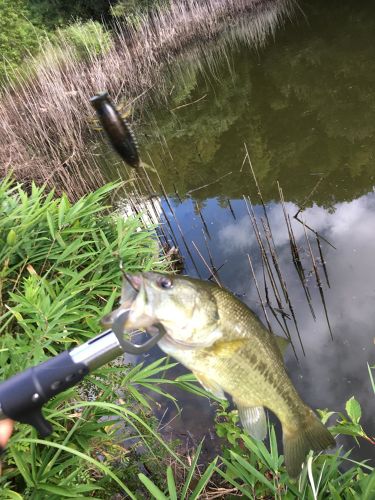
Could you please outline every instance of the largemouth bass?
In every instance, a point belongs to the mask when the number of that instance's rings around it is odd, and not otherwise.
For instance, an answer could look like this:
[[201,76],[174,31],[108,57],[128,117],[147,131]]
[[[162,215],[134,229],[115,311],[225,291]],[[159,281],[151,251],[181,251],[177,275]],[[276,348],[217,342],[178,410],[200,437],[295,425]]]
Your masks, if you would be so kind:
[[281,421],[283,432],[283,443],[286,468],[291,478],[298,477],[307,453],[311,450],[319,451],[335,445],[333,437],[309,407],[301,400],[285,370],[281,352],[287,341],[270,333],[249,308],[226,290],[211,283],[187,277],[165,275],[158,273],[148,272],[129,276],[133,287],[139,291],[132,303],[124,328],[146,328],[157,323],[162,324],[167,332],[157,345],[166,353],[172,356],[193,372],[204,387],[220,398],[224,398],[226,393],[230,394],[238,408],[240,418],[245,430],[256,439],[264,439],[267,429],[264,407],[270,409]]

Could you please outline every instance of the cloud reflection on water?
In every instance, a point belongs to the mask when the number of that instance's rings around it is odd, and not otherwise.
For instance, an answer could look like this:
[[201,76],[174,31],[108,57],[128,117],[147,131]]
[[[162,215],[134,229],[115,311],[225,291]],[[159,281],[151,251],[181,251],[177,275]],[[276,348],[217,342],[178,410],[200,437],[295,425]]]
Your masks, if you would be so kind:
[[[366,363],[375,364],[374,344],[375,330],[375,194],[371,192],[351,202],[338,203],[328,210],[315,205],[307,209],[300,215],[307,223],[335,245],[336,250],[322,242],[322,248],[327,267],[331,288],[326,286],[322,265],[318,268],[323,283],[329,318],[334,337],[332,342],[314,275],[309,274],[308,282],[316,317],[316,322],[310,313],[303,290],[292,262],[288,236],[281,205],[275,202],[267,204],[267,211],[281,266],[288,288],[306,353],[305,358],[301,351],[292,321],[288,322],[298,352],[299,364],[295,359],[291,348],[286,355],[287,370],[303,399],[313,408],[326,408],[344,412],[346,401],[354,394],[363,407],[363,425],[370,435],[375,432],[372,416],[374,412],[373,401]],[[203,211],[211,236],[208,243],[216,266],[226,263],[220,271],[220,278],[225,287],[234,292],[256,312],[264,322],[264,317],[250,272],[246,253],[251,255],[259,284],[263,283],[262,270],[255,235],[243,200],[231,200],[236,216],[235,221],[226,206],[217,199],[207,199]],[[183,431],[187,428],[196,433],[196,415],[199,410],[199,426],[201,432],[213,426],[213,416],[208,402],[180,391],[177,396],[184,410],[181,417],[173,423]],[[191,199],[174,205],[187,242],[194,241],[207,259],[201,221],[194,213]],[[293,229],[307,275],[312,268],[311,260],[307,251],[303,226],[292,218]],[[371,457],[374,451],[369,444],[361,443],[361,449],[355,448],[353,457],[361,459]],[[314,235],[308,232],[315,258],[320,258]],[[297,206],[289,202],[284,205],[291,218],[297,211]],[[208,273],[206,268],[195,254],[202,276],[207,278]],[[339,438],[347,450],[355,445],[352,440]],[[253,206],[258,220],[263,216],[262,206]],[[186,258],[187,274],[194,275],[194,269]],[[276,323],[274,329],[276,333],[282,334]]]
[[[270,204],[268,214],[282,269],[285,275],[306,352],[306,358],[299,351],[300,365],[296,364],[291,351],[287,357],[287,366],[292,379],[305,400],[314,407],[343,410],[346,400],[354,394],[365,409],[365,418],[369,433],[374,432],[371,414],[374,415],[373,398],[367,372],[366,361],[374,364],[375,312],[375,193],[370,193],[350,202],[338,203],[330,210],[317,206],[306,209],[300,217],[335,245],[336,251],[322,242],[331,288],[325,287],[325,297],[335,342],[331,341],[314,276],[310,277],[309,284],[318,321],[313,320],[292,262],[288,236],[281,205],[274,203]],[[251,227],[248,214],[244,213],[237,222],[231,222],[218,231],[218,245],[230,263],[244,260],[243,254],[250,253],[254,259],[258,252],[257,242]],[[307,272],[312,268],[309,256],[303,249],[306,245],[303,225],[292,219],[294,233]],[[246,292],[246,301],[252,308],[259,301],[253,283],[236,271],[230,281],[240,280]],[[292,203],[285,203],[288,212],[292,217],[299,209]],[[319,256],[314,236],[309,232],[309,238],[314,250],[315,257]],[[257,280],[262,284],[262,273],[258,261]],[[254,207],[258,216],[264,216],[261,207]],[[324,280],[324,270],[320,267],[320,278]],[[263,317],[259,304],[256,311]]]

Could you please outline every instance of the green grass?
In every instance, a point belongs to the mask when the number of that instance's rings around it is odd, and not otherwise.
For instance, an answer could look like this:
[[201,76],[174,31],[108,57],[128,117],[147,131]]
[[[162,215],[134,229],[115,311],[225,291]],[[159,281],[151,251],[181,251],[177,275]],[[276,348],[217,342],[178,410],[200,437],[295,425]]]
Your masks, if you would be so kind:
[[[108,196],[118,186],[110,184],[72,204],[63,196],[58,198],[33,184],[28,194],[8,177],[0,185],[0,379],[6,379],[15,373],[85,341],[101,331],[100,318],[115,307],[121,282],[120,261],[127,272],[163,268],[160,258],[153,230],[137,230],[141,224],[138,218],[125,218],[108,212]],[[1,498],[20,498],[41,499],[94,497],[109,498],[114,491],[135,495],[129,490],[142,486],[134,471],[139,460],[137,449],[141,444],[144,450],[143,458],[159,463],[165,455],[180,460],[155,431],[157,423],[152,416],[149,398],[139,391],[140,385],[163,394],[158,380],[173,364],[159,360],[150,366],[125,367],[120,363],[113,364],[98,371],[79,386],[56,397],[45,408],[46,418],[53,424],[54,432],[48,440],[40,440],[32,427],[19,424],[2,459],[3,467],[0,483]]]
[[[366,461],[358,462],[350,458],[351,451],[344,451],[341,447],[332,453],[309,454],[304,467],[297,481],[290,479],[284,465],[284,457],[278,447],[274,425],[269,424],[268,443],[254,439],[244,433],[238,425],[239,419],[237,410],[230,411],[228,402],[221,402],[216,418],[216,431],[219,437],[224,439],[221,457],[217,457],[203,469],[198,467],[201,444],[197,449],[184,481],[176,481],[171,468],[167,468],[164,490],[149,478],[140,473],[139,476],[152,498],[159,500],[173,499],[185,500],[183,499],[196,500],[205,488],[215,497],[234,498],[239,496],[256,499],[301,499],[305,500],[346,499],[355,500],[359,498],[369,500],[375,497],[375,471]],[[347,404],[350,419],[353,415],[353,397]],[[357,408],[354,412],[355,417],[359,420]],[[334,428],[340,427],[340,420]],[[363,437],[360,431],[356,437]]]

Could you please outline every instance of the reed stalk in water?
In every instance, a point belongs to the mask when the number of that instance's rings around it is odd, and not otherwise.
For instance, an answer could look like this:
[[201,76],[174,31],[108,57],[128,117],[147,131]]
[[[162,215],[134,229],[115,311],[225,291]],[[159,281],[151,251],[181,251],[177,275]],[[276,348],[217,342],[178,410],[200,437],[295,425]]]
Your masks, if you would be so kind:
[[322,285],[316,262],[306,230],[307,226],[302,222],[303,224],[306,242],[308,247],[310,256],[312,263],[314,272],[322,303],[328,327],[330,334],[332,342],[333,340],[333,335],[329,319],[327,307],[325,299]]

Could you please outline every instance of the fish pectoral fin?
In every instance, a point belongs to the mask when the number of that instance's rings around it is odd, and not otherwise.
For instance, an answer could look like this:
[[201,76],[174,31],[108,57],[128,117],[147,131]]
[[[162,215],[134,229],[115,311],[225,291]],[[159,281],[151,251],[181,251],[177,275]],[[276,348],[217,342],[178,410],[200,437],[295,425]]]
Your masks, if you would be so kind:
[[235,402],[237,406],[241,422],[244,429],[249,435],[256,439],[260,440],[264,440],[267,434],[267,424],[265,411],[263,406],[255,407],[247,407],[239,404]]
[[248,343],[248,339],[244,339],[237,339],[226,341],[218,341],[213,344],[210,348],[210,353],[218,357],[230,357],[239,349]]
[[216,382],[211,379],[208,378],[203,374],[199,372],[193,371],[193,373],[201,385],[209,392],[210,392],[216,397],[220,399],[226,399],[224,392],[220,385]]

